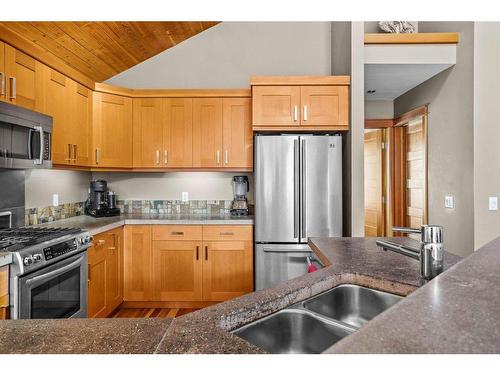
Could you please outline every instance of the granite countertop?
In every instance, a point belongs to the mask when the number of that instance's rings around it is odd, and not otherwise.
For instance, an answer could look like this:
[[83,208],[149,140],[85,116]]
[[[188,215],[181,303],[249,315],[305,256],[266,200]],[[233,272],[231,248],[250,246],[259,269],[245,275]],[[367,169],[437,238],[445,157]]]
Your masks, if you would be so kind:
[[[449,253],[445,253],[445,272],[420,288],[419,262],[399,254],[381,251],[375,244],[375,238],[312,238],[309,245],[327,267],[268,289],[256,292],[170,320],[161,325],[161,319],[154,323],[148,323],[152,319],[139,319],[135,324],[126,319],[82,320],[10,321],[0,322],[0,353],[20,352],[29,353],[52,352],[91,353],[89,343],[97,343],[97,351],[122,353],[133,352],[140,346],[144,352],[165,353],[262,353],[263,351],[229,332],[234,329],[340,284],[352,283],[390,292],[408,297],[376,317],[356,332],[327,349],[326,353],[423,353],[441,353],[500,352],[500,293],[495,287],[500,285],[500,238],[489,244],[463,260]],[[148,324],[160,324],[161,328],[155,327],[155,335],[148,331]],[[105,335],[107,327],[115,332],[109,337]],[[121,334],[121,324],[124,332],[134,331],[134,335]],[[412,241],[402,238],[392,238],[396,241]],[[135,329],[141,322],[146,325]],[[74,326],[78,327],[71,338]]]
[[193,214],[189,215],[165,214],[123,214],[119,216],[96,218],[84,215],[37,225],[43,227],[60,227],[81,228],[87,230],[93,235],[107,231],[121,226],[125,224],[156,224],[207,225],[252,225],[254,221],[254,216],[207,215],[197,215]]

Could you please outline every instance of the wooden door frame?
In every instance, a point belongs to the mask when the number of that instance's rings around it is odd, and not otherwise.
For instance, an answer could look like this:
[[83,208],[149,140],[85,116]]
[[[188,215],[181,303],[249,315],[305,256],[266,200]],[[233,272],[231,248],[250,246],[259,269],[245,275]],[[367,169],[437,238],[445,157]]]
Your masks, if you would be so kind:
[[384,185],[384,196],[386,200],[388,199],[391,207],[384,216],[384,221],[385,235],[397,235],[388,230],[394,226],[406,226],[406,203],[407,199],[406,194],[406,172],[404,168],[406,149],[405,135],[403,131],[404,127],[409,121],[418,117],[423,117],[424,156],[424,208],[423,219],[424,223],[428,223],[428,117],[428,104],[426,104],[415,108],[395,118],[375,119],[365,119],[365,129],[385,129],[385,138],[386,146],[384,157],[389,153],[389,171],[384,171],[384,184],[386,184],[386,173],[389,172],[391,179],[389,186]]

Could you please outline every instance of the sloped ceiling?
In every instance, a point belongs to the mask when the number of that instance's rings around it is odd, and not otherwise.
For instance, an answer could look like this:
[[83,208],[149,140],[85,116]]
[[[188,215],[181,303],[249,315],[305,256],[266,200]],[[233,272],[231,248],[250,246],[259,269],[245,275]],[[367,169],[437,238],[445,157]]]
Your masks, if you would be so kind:
[[97,82],[101,82],[167,49],[172,47],[193,36],[215,25],[220,22],[0,22],[0,24],[63,60],[64,62]]

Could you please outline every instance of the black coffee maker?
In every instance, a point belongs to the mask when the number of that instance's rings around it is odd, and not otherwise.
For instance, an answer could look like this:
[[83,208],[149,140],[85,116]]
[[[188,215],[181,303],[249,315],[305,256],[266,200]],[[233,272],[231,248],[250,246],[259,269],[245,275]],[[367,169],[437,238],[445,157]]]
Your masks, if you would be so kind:
[[96,217],[107,217],[120,215],[120,209],[116,207],[116,196],[114,192],[108,190],[106,181],[103,180],[90,181],[89,196],[85,204],[85,214]]

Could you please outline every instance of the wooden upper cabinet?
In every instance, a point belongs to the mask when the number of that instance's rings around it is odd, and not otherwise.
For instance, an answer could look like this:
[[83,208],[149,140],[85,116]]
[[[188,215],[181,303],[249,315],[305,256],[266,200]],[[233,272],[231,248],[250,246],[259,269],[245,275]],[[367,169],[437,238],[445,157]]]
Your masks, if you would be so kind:
[[152,300],[153,282],[152,275],[152,247],[151,226],[147,225],[126,225],[124,229],[124,301],[147,301]]
[[253,103],[252,107],[253,113],[253,124],[263,126],[274,126],[278,125],[285,126],[296,126],[300,125],[299,110],[300,112],[300,87],[296,86],[254,86],[252,89],[252,95]]
[[54,164],[70,164],[72,161],[73,149],[70,140],[71,135],[69,130],[70,116],[70,96],[69,79],[63,75],[47,67],[43,66],[43,93],[41,103],[41,111],[53,118],[52,135],[52,159]]
[[94,163],[97,167],[126,168],[132,167],[132,99],[127,97],[97,92],[94,93],[93,134],[94,153],[93,157]]
[[329,125],[348,126],[348,111],[349,107],[348,102],[348,86],[304,86],[300,88],[301,94],[301,125],[306,126],[327,126]]
[[92,109],[93,103],[92,98],[93,92],[84,86],[72,80],[69,80],[70,94],[70,110],[68,131],[69,135],[68,140],[73,151],[71,155],[72,159],[72,164],[79,166],[87,166],[91,165],[92,155],[91,143],[92,137]]
[[7,99],[6,83],[7,77],[6,79],[5,64],[5,43],[4,43],[0,41],[0,101],[6,101]]
[[156,98],[147,99],[143,98],[137,98],[133,100],[133,167],[139,167],[156,168],[163,167],[164,148],[163,145],[163,121],[162,114],[163,100]]
[[42,95],[42,64],[36,60],[11,46],[4,44],[4,51],[5,82],[6,92],[5,101],[33,110],[41,110],[39,101]]
[[251,169],[253,166],[253,136],[251,120],[251,98],[223,98],[223,166],[227,168],[247,168]]
[[164,167],[183,168],[189,168],[193,166],[193,99],[189,98],[169,98],[164,100],[164,130],[163,137],[164,145],[162,159]]
[[157,301],[202,301],[202,271],[201,248],[201,242],[191,241],[153,241],[153,262],[154,292],[153,299]]
[[193,167],[209,168],[223,167],[222,142],[223,123],[222,118],[222,98],[195,98],[193,101]]

